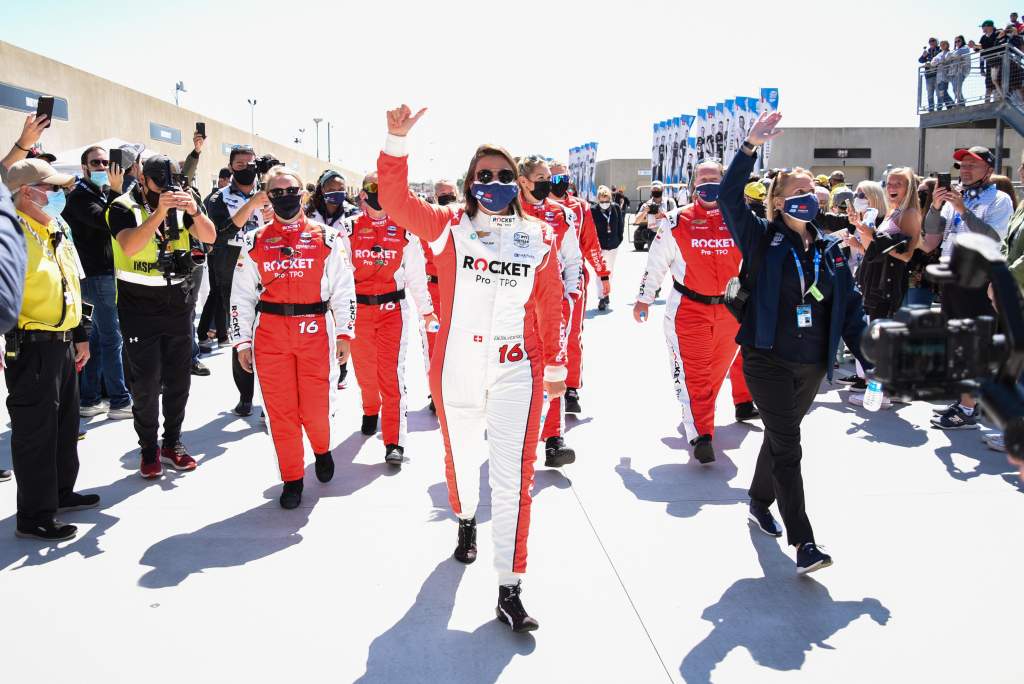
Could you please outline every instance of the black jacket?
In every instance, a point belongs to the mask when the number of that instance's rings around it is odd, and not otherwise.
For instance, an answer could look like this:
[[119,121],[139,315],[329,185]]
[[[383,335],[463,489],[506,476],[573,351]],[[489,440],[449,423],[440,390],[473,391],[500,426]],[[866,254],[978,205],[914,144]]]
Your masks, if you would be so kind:
[[611,204],[606,215],[597,203],[590,206],[595,227],[602,250],[612,250],[617,248],[623,240],[624,226],[621,209],[615,204]]
[[109,188],[105,194],[91,181],[80,179],[68,197],[62,216],[71,229],[76,249],[79,255],[86,277],[114,274],[114,269],[110,229],[107,223],[105,214],[110,203],[119,195]]
[[26,272],[27,254],[23,232],[6,185],[0,182],[0,333],[6,332],[15,326],[22,303]]

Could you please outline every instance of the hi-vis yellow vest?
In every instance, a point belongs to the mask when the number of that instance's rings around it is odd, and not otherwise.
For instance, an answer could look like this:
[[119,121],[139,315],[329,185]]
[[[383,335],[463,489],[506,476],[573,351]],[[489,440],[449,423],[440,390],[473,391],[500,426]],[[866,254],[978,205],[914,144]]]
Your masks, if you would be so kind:
[[[158,239],[155,234],[152,240],[139,252],[131,256],[126,255],[115,237],[111,237],[114,265],[117,279],[146,286],[166,286],[167,282],[158,265]],[[134,214],[137,226],[141,226],[149,217],[149,212],[134,200],[130,192],[119,197],[110,204],[117,204],[128,209]],[[177,251],[188,251],[190,247],[189,233],[183,226],[178,240],[168,244],[167,249]],[[172,284],[180,283],[184,278],[176,278],[171,281]],[[109,226],[109,207],[106,213],[107,222]]]
[[[67,331],[77,327],[81,319],[82,303],[80,288],[80,278],[84,276],[80,269],[77,254],[70,238],[63,230],[62,219],[53,219],[48,225],[44,225],[19,211],[17,215],[22,224],[28,258],[23,298],[17,328],[30,331]],[[55,233],[65,233],[55,250],[53,246]]]

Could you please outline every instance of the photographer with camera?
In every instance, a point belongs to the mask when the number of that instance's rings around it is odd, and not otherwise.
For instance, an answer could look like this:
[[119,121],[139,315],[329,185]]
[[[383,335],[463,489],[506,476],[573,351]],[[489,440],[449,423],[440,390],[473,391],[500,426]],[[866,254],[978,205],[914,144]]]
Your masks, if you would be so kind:
[[[976,146],[968,149],[958,149],[953,156],[960,168],[960,184],[954,187],[948,174],[940,174],[930,207],[923,224],[925,236],[922,249],[927,252],[940,245],[942,256],[951,256],[957,235],[968,232],[981,234],[1000,241],[1006,234],[1009,221],[1014,212],[1013,201],[992,182],[995,162],[992,152],[984,147]],[[948,319],[975,318],[979,316],[996,316],[988,295],[988,283],[972,289],[946,286],[941,290],[942,308]],[[976,429],[978,425],[975,399],[968,394],[963,394],[960,401],[936,411],[937,415],[931,421],[933,426],[945,430]]]
[[[167,156],[153,155],[143,164],[141,177],[133,189],[112,202],[108,210],[107,219],[113,238],[113,257],[118,286],[118,309],[130,386],[134,399],[134,422],[141,449],[140,475],[148,480],[163,475],[162,462],[178,470],[194,470],[196,463],[179,440],[191,383],[190,363],[192,354],[193,270],[190,235],[207,244],[212,243],[216,236],[213,224],[200,210],[192,194],[174,183],[178,168]],[[163,445],[158,449],[157,435],[161,402],[164,416]]]
[[[660,181],[654,181],[651,185],[650,200],[642,204],[634,219],[634,224],[638,224],[646,221],[650,225],[651,219],[655,219],[661,214],[667,214],[677,208],[675,200],[672,197],[664,198],[664,184]],[[656,232],[657,221],[655,221],[653,226],[649,225],[650,231]]]

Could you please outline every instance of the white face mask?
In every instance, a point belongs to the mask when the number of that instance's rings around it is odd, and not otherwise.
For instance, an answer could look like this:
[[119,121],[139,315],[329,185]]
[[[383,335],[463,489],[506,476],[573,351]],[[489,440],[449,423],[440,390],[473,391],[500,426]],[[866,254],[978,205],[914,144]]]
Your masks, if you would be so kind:
[[868,200],[865,198],[855,198],[853,202],[853,207],[856,212],[861,213],[865,212],[870,206]]
[[603,210],[607,210],[611,207],[611,202],[605,201],[603,202],[599,202],[599,207]]

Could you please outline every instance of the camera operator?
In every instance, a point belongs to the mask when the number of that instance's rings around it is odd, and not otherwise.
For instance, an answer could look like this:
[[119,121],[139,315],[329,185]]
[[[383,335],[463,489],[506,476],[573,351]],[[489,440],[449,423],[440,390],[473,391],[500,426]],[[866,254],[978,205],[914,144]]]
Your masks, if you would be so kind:
[[[200,210],[193,195],[174,183],[178,168],[167,156],[154,155],[143,164],[141,177],[133,190],[113,201],[108,210],[107,218],[113,238],[113,255],[118,287],[118,309],[134,404],[134,423],[141,448],[140,474],[147,479],[159,478],[163,473],[162,462],[178,470],[194,470],[196,463],[179,440],[191,383],[193,286],[190,235],[205,243],[215,241],[214,225]],[[163,446],[158,451],[157,436],[161,402],[164,416]]]
[[[634,219],[634,223],[640,223],[648,220],[648,216],[655,217],[662,213],[667,214],[677,208],[675,200],[672,197],[664,198],[664,184],[660,181],[654,181],[651,185],[651,197],[649,201],[642,204]],[[657,228],[649,226],[653,233]]]
[[[986,147],[977,146],[958,150],[953,155],[960,168],[960,187],[938,185],[934,193],[931,206],[924,220],[924,251],[928,252],[941,244],[942,257],[951,255],[957,234],[967,232],[979,233],[1000,241],[1006,234],[1008,223],[1014,211],[1011,198],[997,189],[991,178],[994,170],[994,157]],[[949,319],[974,318],[981,316],[996,316],[989,299],[986,285],[973,289],[945,286],[941,295],[943,311]],[[963,394],[960,401],[939,410],[931,422],[936,428],[952,430],[978,428],[976,402],[969,394]]]
[[[208,209],[209,217],[217,231],[215,247],[210,260],[210,268],[214,275],[217,291],[224,314],[225,322],[229,317],[233,274],[246,233],[264,225],[264,211],[269,212],[269,203],[266,193],[258,190],[259,171],[255,152],[250,146],[233,146],[229,156],[229,166],[232,172],[232,181],[210,199]],[[251,414],[254,389],[253,375],[243,370],[238,361],[237,350],[232,349],[232,371],[235,384],[239,392],[239,401],[233,410],[236,415],[247,416]],[[218,328],[218,337],[223,333]]]

